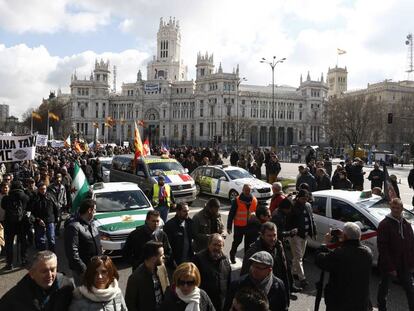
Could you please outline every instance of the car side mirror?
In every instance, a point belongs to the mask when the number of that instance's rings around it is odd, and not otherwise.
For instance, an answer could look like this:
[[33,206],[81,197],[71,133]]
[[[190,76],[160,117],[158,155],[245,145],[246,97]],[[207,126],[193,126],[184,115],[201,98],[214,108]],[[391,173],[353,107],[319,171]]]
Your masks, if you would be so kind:
[[184,168],[184,172],[188,174],[189,172],[188,168]]
[[224,181],[226,181],[227,180],[225,176],[221,176],[219,179],[219,180]]
[[122,171],[126,171],[127,169],[127,167],[124,163],[122,166],[121,164],[121,169]]
[[251,175],[255,178],[256,178],[258,177],[254,174]]

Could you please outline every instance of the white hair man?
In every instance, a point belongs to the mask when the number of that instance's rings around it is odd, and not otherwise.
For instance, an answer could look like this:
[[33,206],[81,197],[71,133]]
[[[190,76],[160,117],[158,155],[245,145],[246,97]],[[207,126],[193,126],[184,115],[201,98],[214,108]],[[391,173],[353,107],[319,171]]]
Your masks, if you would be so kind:
[[28,273],[11,289],[0,299],[0,310],[55,310],[57,311],[66,310],[70,303],[72,298],[73,284],[70,279],[66,277],[62,274],[57,272],[57,256],[52,252],[47,250],[38,252],[33,257]]
[[336,236],[339,240],[339,246],[332,251],[327,249],[323,244],[321,251],[316,258],[316,265],[320,268],[329,272],[329,281],[325,288],[325,302],[328,310],[336,310],[340,311],[351,310],[367,310],[370,305],[370,299],[369,288],[371,272],[372,258],[371,250],[367,247],[360,244],[361,234],[361,230],[359,226],[352,222],[346,222],[342,230],[338,229],[333,230],[325,235],[325,243],[330,244]]

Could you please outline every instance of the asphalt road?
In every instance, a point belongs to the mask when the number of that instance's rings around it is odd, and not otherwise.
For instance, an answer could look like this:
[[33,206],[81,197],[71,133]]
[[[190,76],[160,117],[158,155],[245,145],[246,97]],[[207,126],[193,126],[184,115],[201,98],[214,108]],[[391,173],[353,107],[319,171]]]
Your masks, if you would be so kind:
[[[302,311],[313,310],[316,291],[314,284],[319,279],[320,271],[314,264],[314,252],[311,250],[307,252],[304,262],[305,268],[305,272],[309,281],[310,285],[306,290],[296,295],[297,299],[290,302],[291,306],[289,310]],[[0,297],[21,279],[27,271],[22,268],[5,273],[1,270],[4,266],[4,257],[0,257]],[[389,301],[389,310],[408,310],[405,295],[401,287],[392,283],[390,288]],[[400,190],[404,204],[410,204],[413,191],[409,189],[406,179],[410,168],[396,168],[390,170],[390,174],[396,174],[398,179],[401,179]],[[58,259],[58,270],[69,276],[71,275],[63,250],[63,240],[60,236],[57,240],[56,248]],[[130,267],[120,259],[114,259],[119,271],[121,288],[125,290],[126,283],[131,271]],[[297,168],[298,164],[282,163],[282,170],[281,177],[286,178],[295,178],[297,173]],[[373,268],[371,286],[371,298],[374,305],[376,304],[376,295],[379,278],[378,274]],[[191,208],[190,216],[193,215],[202,208],[209,197],[202,195],[194,203]],[[234,278],[238,277],[239,270],[241,266],[241,259],[243,255],[242,243],[237,254],[238,258],[236,264],[232,265]],[[221,202],[221,210],[223,217],[223,221],[227,223],[227,217],[230,206],[230,201],[222,199]],[[228,254],[231,246],[232,239],[232,235],[227,237],[225,244],[225,253]],[[322,300],[320,310],[326,310]],[[368,180],[365,182],[365,188],[369,188]],[[35,252],[31,248],[30,253]],[[171,212],[170,217],[174,215]]]

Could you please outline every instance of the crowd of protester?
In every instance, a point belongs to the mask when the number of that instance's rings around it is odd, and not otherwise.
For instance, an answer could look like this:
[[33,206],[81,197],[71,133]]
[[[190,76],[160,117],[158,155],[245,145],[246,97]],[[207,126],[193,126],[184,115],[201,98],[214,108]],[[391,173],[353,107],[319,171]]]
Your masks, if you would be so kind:
[[[181,147],[169,150],[169,155],[182,163],[190,172],[200,165],[223,164],[223,158],[229,157],[230,163],[244,168],[272,184],[273,195],[269,206],[260,205],[252,193],[250,185],[244,184],[242,192],[232,203],[226,224],[222,219],[220,201],[213,198],[208,200],[204,207],[190,219],[187,203],[176,203],[175,214],[160,227],[162,216],[158,210],[152,210],[147,213],[144,225],[137,228],[129,234],[122,251],[123,258],[132,268],[124,295],[120,288],[117,267],[109,256],[102,254],[99,233],[93,221],[97,203],[91,199],[83,200],[77,213],[69,217],[63,226],[62,215],[71,209],[71,186],[75,163],[79,164],[90,184],[103,181],[103,171],[98,157],[132,152],[128,147],[109,147],[97,152],[92,151],[81,154],[65,150],[45,147],[39,149],[35,160],[0,167],[1,185],[0,189],[1,221],[4,228],[6,265],[4,270],[12,270],[15,262],[30,269],[28,274],[0,299],[0,310],[183,310],[188,311],[219,310],[288,310],[294,295],[309,286],[303,260],[309,239],[316,239],[317,231],[311,207],[313,191],[331,189],[347,189],[362,190],[364,180],[363,163],[359,158],[339,164],[333,172],[330,159],[318,160],[311,155],[306,158],[306,165],[300,165],[294,194],[283,194],[282,184],[277,181],[282,168],[277,155],[269,150],[254,149],[248,152],[233,151],[229,154],[206,148]],[[346,223],[336,238],[329,233],[325,238],[326,245],[338,244],[334,250],[325,247],[319,248],[315,263],[322,269],[331,272],[325,290],[325,302],[328,310],[372,310],[369,290],[372,256],[370,249],[361,245],[361,229],[353,223]],[[389,283],[392,277],[398,278],[406,293],[410,310],[414,310],[414,290],[410,275],[414,269],[414,235],[411,226],[402,216],[402,201],[397,198],[390,203],[391,213],[379,224],[378,233],[379,267],[381,276],[377,299],[379,310],[385,310]],[[55,254],[56,236],[62,231],[65,253],[72,279],[57,272],[58,260]],[[367,178],[381,194],[385,178],[384,172],[376,165]],[[230,254],[224,254],[225,238],[233,233]],[[241,260],[240,275],[235,277],[232,265]],[[28,261],[27,254],[28,247],[34,247],[36,252],[32,260]],[[238,260],[237,251],[244,238],[244,253]],[[151,154],[163,154],[162,148],[152,148]],[[414,172],[410,172],[409,181],[413,187]],[[398,194],[398,186],[394,178],[393,186]],[[260,173],[265,165],[265,177]],[[13,247],[16,236],[18,247]]]

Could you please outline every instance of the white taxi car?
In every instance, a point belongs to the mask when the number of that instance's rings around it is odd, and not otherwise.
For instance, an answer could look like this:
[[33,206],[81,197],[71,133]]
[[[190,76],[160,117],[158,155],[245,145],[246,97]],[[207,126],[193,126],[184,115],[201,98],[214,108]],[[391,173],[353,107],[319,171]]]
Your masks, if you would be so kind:
[[[377,239],[377,229],[380,222],[390,211],[388,202],[379,196],[375,195],[368,191],[324,190],[312,192],[313,198],[312,208],[317,229],[317,241],[309,241],[310,247],[318,247],[323,241],[325,234],[329,232],[331,228],[334,229],[342,229],[345,222],[356,222],[362,228],[361,244],[365,245],[371,249],[374,258],[373,262],[375,266],[378,260]],[[403,216],[409,223],[414,224],[414,214],[406,209],[404,209]]]
[[101,244],[105,252],[108,253],[121,250],[130,232],[137,227],[144,225],[147,212],[153,209],[151,203],[137,184],[128,182],[114,182],[106,183],[101,182],[93,184],[92,188],[92,197],[96,202],[96,208],[95,223],[100,233]]
[[273,194],[271,185],[255,177],[243,168],[233,166],[219,165],[208,165],[204,166],[201,166],[195,169],[191,174],[196,184],[198,194],[199,193],[203,193],[230,199],[231,200],[235,199],[241,192],[244,184],[249,184],[252,189],[252,194],[261,202],[269,200]]

